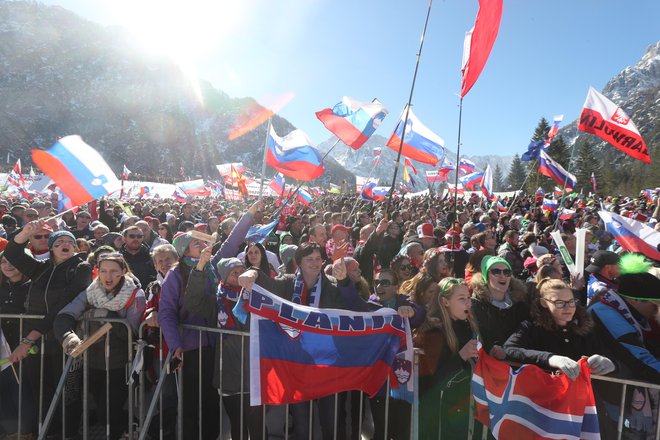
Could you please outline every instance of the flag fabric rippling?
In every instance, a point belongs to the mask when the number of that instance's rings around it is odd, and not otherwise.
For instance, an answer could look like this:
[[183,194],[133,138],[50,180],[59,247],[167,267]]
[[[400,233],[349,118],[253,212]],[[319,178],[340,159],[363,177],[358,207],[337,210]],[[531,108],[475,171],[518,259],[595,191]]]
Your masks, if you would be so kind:
[[273,127],[271,126],[267,142],[267,165],[288,177],[299,180],[307,181],[315,179],[325,172],[321,159],[321,155],[304,132],[300,130],[295,130],[282,138],[277,135]]
[[377,129],[382,121],[388,115],[388,111],[376,98],[370,103],[365,103],[358,101],[344,95],[341,102],[335,105],[332,109],[328,108],[315,113],[318,119],[323,123],[325,127],[342,141],[346,145],[356,150],[362,146]]
[[440,161],[445,157],[444,140],[438,136],[425,126],[413,113],[412,109],[408,110],[408,120],[407,120],[404,134],[404,126],[406,110],[405,108],[391,138],[387,141],[387,146],[397,153],[401,146],[401,155],[417,161],[435,166]]
[[655,231],[654,229],[639,221],[621,216],[612,212],[601,210],[599,214],[603,221],[607,230],[611,233],[613,237],[626,251],[642,253],[652,259],[660,261],[660,251],[657,249],[660,244],[660,232]]
[[539,173],[551,178],[560,185],[564,185],[568,189],[573,189],[577,183],[576,178],[574,175],[568,172],[557,162],[552,159],[545,151],[541,151],[539,158],[539,167],[538,169]]

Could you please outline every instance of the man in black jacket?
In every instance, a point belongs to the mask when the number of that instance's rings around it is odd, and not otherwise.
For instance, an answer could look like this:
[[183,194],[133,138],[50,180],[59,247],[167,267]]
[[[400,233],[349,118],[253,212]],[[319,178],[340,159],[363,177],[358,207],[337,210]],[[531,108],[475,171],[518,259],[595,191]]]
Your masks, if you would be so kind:
[[151,282],[155,280],[157,274],[150,255],[149,249],[143,243],[144,236],[141,230],[136,226],[132,226],[127,228],[122,232],[125,242],[120,251],[126,260],[132,273],[139,279],[140,285],[145,287]]

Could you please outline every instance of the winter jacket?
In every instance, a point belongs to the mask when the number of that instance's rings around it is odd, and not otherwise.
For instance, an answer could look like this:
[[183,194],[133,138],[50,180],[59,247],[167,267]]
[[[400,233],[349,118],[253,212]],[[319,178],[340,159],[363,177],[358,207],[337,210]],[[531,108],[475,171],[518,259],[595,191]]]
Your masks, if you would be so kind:
[[12,239],[8,244],[4,254],[8,261],[18,269],[27,277],[32,280],[26,299],[26,313],[37,315],[45,315],[43,319],[26,321],[23,334],[27,335],[30,331],[35,330],[44,335],[46,341],[53,340],[51,332],[55,317],[60,310],[91,284],[92,280],[92,270],[90,265],[85,261],[78,254],[59,264],[54,264],[53,260],[39,261],[25,254],[24,249],[27,243],[19,244]]
[[[441,328],[431,328],[424,330],[417,329],[413,340],[415,347],[421,348],[423,352],[419,360],[419,378],[420,402],[419,409],[420,439],[457,438],[467,438],[470,389],[471,368],[469,363],[463,360],[457,352],[452,352],[447,343],[445,335]],[[452,325],[458,339],[458,347],[459,351],[474,335],[468,321],[452,320]],[[440,418],[442,422],[442,435],[438,435]]]
[[402,241],[389,235],[386,232],[382,239],[381,244],[380,251],[378,255],[380,265],[384,268],[388,268],[393,258],[398,254],[401,249]]
[[123,245],[120,252],[124,257],[131,271],[139,281],[141,286],[145,287],[150,283],[155,280],[157,274],[150,254],[149,249],[146,245],[142,244],[137,253],[133,254],[128,251],[125,244]]
[[[225,334],[221,336],[220,343],[216,344],[215,362],[213,386],[217,388],[222,387],[221,391],[224,396],[244,392],[249,392],[249,349],[250,345],[249,337]],[[189,312],[202,317],[208,322],[218,323],[218,298],[215,292],[206,290],[206,273],[194,269],[190,274],[184,298],[184,307]],[[234,317],[235,326],[234,331],[249,331],[249,316],[248,321],[244,324]],[[243,361],[243,387],[241,391],[241,361]],[[241,359],[241,345],[243,350],[243,354]],[[222,365],[220,362],[222,353]],[[241,342],[244,337],[245,341]]]
[[[185,288],[180,265],[169,271],[163,282],[160,294],[158,319],[161,331],[169,349],[174,351],[178,348],[188,351],[199,348],[199,331],[179,328],[180,324],[188,324],[209,327],[216,327],[216,319],[209,320],[204,317],[184,309],[184,293]],[[213,345],[214,338],[206,332],[202,332],[201,341],[201,346]],[[216,286],[212,286],[210,280],[207,280],[207,291],[215,291]],[[183,270],[190,271],[186,266]]]
[[498,252],[498,256],[504,258],[511,266],[514,277],[519,277],[523,270],[524,269],[522,257],[518,249],[511,249],[509,243],[505,243],[500,246]]
[[471,287],[473,288],[472,309],[478,324],[481,340],[487,353],[496,345],[503,346],[507,340],[518,328],[521,323],[530,318],[527,291],[523,282],[511,276],[509,292],[513,305],[506,309],[501,309],[491,304],[489,290],[485,280],[481,273],[474,273],[471,279]]
[[590,356],[594,354],[604,354],[596,334],[593,330],[593,322],[584,309],[578,307],[573,321],[567,327],[560,327],[555,324],[551,317],[547,316],[549,312],[543,311],[543,317],[537,317],[530,321],[524,321],[516,332],[511,335],[504,345],[508,360],[522,364],[533,364],[545,369],[551,369],[548,361],[551,356],[555,355],[568,357],[577,362],[582,356]]
[[363,244],[359,241],[355,249],[354,256],[360,267],[363,277],[368,281],[370,289],[373,287],[374,265],[375,256],[380,253],[381,245],[384,233],[380,235],[374,230]]
[[[128,352],[127,347],[129,331],[136,336],[145,308],[145,295],[134,278],[126,276],[121,290],[130,293],[130,298],[120,311],[112,311],[101,308],[95,308],[88,302],[88,289],[103,289],[97,279],[88,288],[77,295],[74,300],[61,309],[54,321],[53,327],[56,338],[61,342],[65,334],[75,329],[78,321],[85,318],[94,318],[94,321],[90,322],[88,334],[92,333],[103,324],[96,319],[109,318],[118,318],[126,320],[130,328],[120,323],[112,323],[112,330],[109,334],[109,369],[123,368],[128,361]],[[90,355],[89,359],[91,368],[105,369],[104,344],[95,344],[89,350]]]
[[[24,280],[14,284],[4,277],[5,278],[0,285],[0,313],[5,314],[21,314],[25,313],[25,301],[31,284],[31,280]],[[0,327],[7,341],[12,349],[16,347],[21,339],[20,330],[20,323],[18,319],[2,319],[0,322]]]

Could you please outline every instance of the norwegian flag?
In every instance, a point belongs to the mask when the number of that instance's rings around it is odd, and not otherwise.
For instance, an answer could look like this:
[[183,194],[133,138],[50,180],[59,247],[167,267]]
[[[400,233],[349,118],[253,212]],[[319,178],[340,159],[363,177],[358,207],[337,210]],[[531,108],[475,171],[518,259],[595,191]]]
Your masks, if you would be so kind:
[[524,365],[514,372],[509,365],[492,358],[481,349],[474,370],[471,386],[475,404],[475,418],[488,427],[496,439],[600,439],[598,420],[589,369],[585,358],[578,361],[581,371],[575,382],[563,374],[555,375],[547,373],[535,365]]

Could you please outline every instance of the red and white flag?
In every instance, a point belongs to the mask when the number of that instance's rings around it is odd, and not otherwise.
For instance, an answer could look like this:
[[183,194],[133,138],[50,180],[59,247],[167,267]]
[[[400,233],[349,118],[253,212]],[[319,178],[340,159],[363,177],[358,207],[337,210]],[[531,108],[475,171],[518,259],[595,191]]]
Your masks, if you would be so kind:
[[461,99],[466,95],[477,80],[486,63],[498,33],[500,24],[503,6],[503,0],[479,0],[480,7],[476,18],[474,27],[467,33],[464,41],[462,71]]
[[594,134],[634,158],[647,163],[651,163],[651,159],[646,145],[634,123],[626,113],[618,106],[594,89],[590,87],[579,121],[578,130]]

